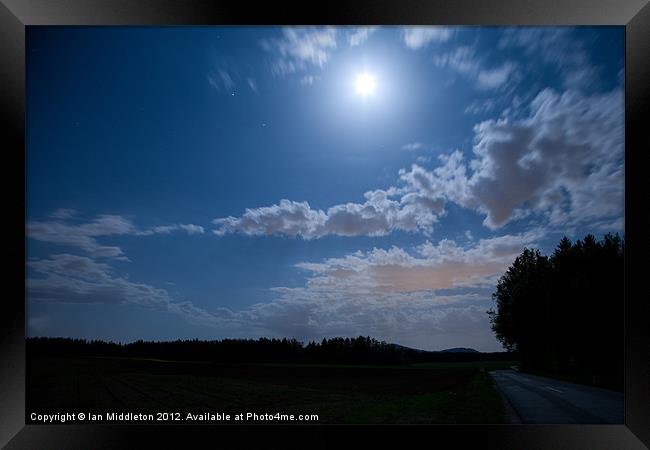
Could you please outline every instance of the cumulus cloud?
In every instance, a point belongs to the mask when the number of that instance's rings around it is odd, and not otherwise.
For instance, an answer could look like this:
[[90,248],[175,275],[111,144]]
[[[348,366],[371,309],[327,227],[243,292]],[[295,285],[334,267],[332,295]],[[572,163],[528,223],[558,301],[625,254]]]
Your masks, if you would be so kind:
[[280,235],[313,239],[328,235],[349,236],[383,236],[395,230],[411,231],[428,230],[438,219],[439,215],[443,213],[444,203],[441,198],[433,198],[415,193],[409,193],[396,200],[390,198],[395,193],[382,190],[377,190],[364,193],[366,201],[362,203],[349,203],[332,206],[326,211],[312,209],[307,202],[297,202],[285,199],[281,200],[279,204],[246,210],[242,216],[215,219],[213,223],[217,226],[212,232],[220,236],[230,233],[240,233],[246,235]]
[[484,224],[493,229],[533,212],[544,214],[551,224],[573,224],[586,220],[622,216],[624,188],[623,162],[623,99],[621,90],[589,96],[570,90],[561,94],[549,89],[539,93],[530,105],[530,115],[519,120],[502,119],[485,121],[475,126],[474,158],[466,164],[462,153],[457,151],[442,159],[443,164],[431,172],[415,164],[410,171],[401,171],[400,176],[413,190],[452,201],[485,214]]
[[545,235],[540,229],[517,235],[507,235],[478,241],[474,246],[465,248],[460,246],[453,240],[444,239],[435,245],[428,241],[417,247],[415,256],[396,246],[386,249],[374,249],[368,252],[357,252],[341,258],[331,258],[319,263],[301,263],[297,266],[312,273],[307,283],[308,287],[315,290],[332,289],[371,294],[379,292],[411,292],[415,291],[453,289],[462,287],[493,286],[496,277],[500,275],[525,246],[532,247]]
[[322,68],[330,58],[332,52],[337,46],[337,29],[333,27],[287,27],[282,30],[282,37],[262,40],[261,47],[275,56],[272,67],[273,71],[276,75],[285,76],[297,72],[302,72],[312,68]]
[[127,259],[120,247],[100,244],[96,239],[101,237],[130,235],[135,236],[144,236],[156,234],[168,234],[175,231],[182,230],[189,234],[203,234],[205,230],[201,226],[190,224],[181,224],[158,226],[147,229],[141,229],[137,227],[128,219],[118,215],[101,215],[86,223],[71,223],[68,219],[73,216],[67,215],[62,216],[59,212],[58,216],[62,220],[30,221],[27,225],[27,237],[39,241],[77,248],[95,257],[100,257],[122,259]]
[[[431,170],[417,164],[399,171],[400,186],[365,192],[365,203],[348,203],[333,206],[326,210],[312,209],[308,203],[284,199],[279,204],[246,210],[242,216],[215,219],[213,232],[220,236],[227,234],[300,236],[308,240],[329,235],[348,236],[382,236],[394,231],[418,231],[430,235],[433,225],[446,213],[445,204],[451,202],[485,215],[484,224],[493,230],[513,220],[521,219],[531,214],[540,214],[552,225],[573,225],[590,220],[613,220],[623,216],[624,175],[623,140],[623,94],[620,88],[607,93],[588,96],[576,91],[557,92],[546,88],[530,102],[528,113],[519,119],[505,118],[483,121],[475,126],[473,151],[469,159],[459,150],[438,156],[439,165]],[[407,148],[414,148],[419,144],[413,143]]]
[[622,91],[618,90],[605,94],[586,97],[571,91],[561,94],[545,89],[531,103],[529,117],[518,122],[488,121],[477,125],[475,151],[478,158],[474,164],[477,169],[471,181],[473,194],[486,214],[486,225],[493,227],[506,223],[518,207],[544,211],[556,223],[622,215],[624,186],[623,165],[623,102]]
[[400,180],[404,182],[409,190],[417,192],[426,197],[435,198],[445,198],[463,206],[470,207],[474,205],[468,181],[467,169],[464,161],[462,152],[457,150],[448,155],[442,154],[438,158],[442,165],[430,171],[416,164],[412,165],[411,170],[401,169],[399,173]]
[[317,228],[321,227],[326,215],[321,211],[312,210],[307,202],[298,202],[282,199],[279,205],[249,209],[239,218],[231,217],[216,219],[212,222],[218,227],[212,231],[217,235],[221,236],[228,233],[237,232],[248,235],[281,234],[291,236],[310,236],[315,234]]
[[405,44],[408,48],[416,50],[425,47],[432,42],[436,42],[438,43],[448,41],[452,36],[452,29],[447,27],[438,26],[416,27],[405,27],[402,32],[403,40]]

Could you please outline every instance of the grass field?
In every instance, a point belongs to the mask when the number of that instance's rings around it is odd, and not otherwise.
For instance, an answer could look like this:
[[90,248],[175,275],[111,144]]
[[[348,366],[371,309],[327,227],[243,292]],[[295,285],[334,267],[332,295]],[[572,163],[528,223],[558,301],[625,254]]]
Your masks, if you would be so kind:
[[98,358],[30,357],[28,361],[27,392],[27,412],[50,413],[69,411],[99,412],[175,412],[186,413],[219,412],[233,415],[243,412],[294,414],[319,414],[318,423],[504,423],[504,413],[501,401],[488,375],[487,370],[510,367],[515,362],[432,363],[403,366],[360,366],[281,364],[219,364],[196,362],[176,362],[140,359],[114,358]]

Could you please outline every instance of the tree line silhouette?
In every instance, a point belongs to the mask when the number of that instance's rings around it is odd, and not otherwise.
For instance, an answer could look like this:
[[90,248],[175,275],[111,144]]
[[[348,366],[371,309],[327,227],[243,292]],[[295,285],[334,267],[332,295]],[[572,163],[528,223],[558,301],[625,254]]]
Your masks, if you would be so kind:
[[496,308],[488,311],[493,331],[507,350],[518,352],[522,369],[587,376],[595,383],[621,388],[623,381],[623,344],[624,322],[623,299],[624,277],[624,240],[617,235],[606,234],[601,242],[590,234],[573,243],[565,236],[559,243],[550,257],[542,255],[539,250],[526,248],[515,260],[498,282],[493,298]]
[[387,343],[370,337],[359,336],[355,338],[336,337],[318,342],[312,341],[306,345],[294,339],[277,339],[261,338],[257,339],[189,340],[179,340],[163,342],[145,341],[141,340],[126,344],[96,340],[64,338],[32,337],[26,340],[27,355],[66,356],[91,356],[145,358],[180,361],[195,361],[253,363],[315,363],[338,364],[372,364],[401,365],[424,362],[455,362],[516,359],[516,355],[506,352],[483,353],[445,352],[429,352]]

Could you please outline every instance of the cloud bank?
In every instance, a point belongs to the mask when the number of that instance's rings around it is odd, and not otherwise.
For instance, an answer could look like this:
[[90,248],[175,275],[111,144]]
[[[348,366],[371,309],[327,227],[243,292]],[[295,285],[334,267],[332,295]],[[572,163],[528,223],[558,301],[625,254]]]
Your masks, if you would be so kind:
[[399,172],[400,185],[364,193],[366,202],[335,205],[327,210],[315,210],[306,202],[298,202],[285,199],[274,205],[247,209],[242,216],[214,219],[214,234],[221,236],[231,233],[250,235],[280,235],[313,239],[329,235],[348,236],[381,236],[397,230],[430,234],[433,226],[445,212],[445,203],[452,202],[485,216],[484,226],[496,230],[511,221],[538,214],[547,224],[554,226],[572,226],[588,220],[614,220],[622,217],[624,201],[623,112],[623,92],[619,89],[589,96],[571,90],[561,93],[545,88],[531,101],[527,114],[520,118],[506,118],[484,121],[474,126],[474,144],[469,157],[458,150],[439,156],[440,165],[431,170],[416,164]]
[[489,287],[494,285],[495,277],[500,275],[525,247],[535,247],[545,233],[538,229],[517,235],[507,235],[478,241],[474,246],[465,248],[460,246],[453,240],[444,239],[435,245],[428,241],[416,248],[416,256],[412,255],[405,250],[394,246],[388,249],[374,249],[368,252],[357,252],[341,258],[331,258],[319,263],[299,263],[298,267],[308,271],[312,274],[307,283],[307,287],[314,290],[335,289],[368,294],[383,292],[410,292],[426,290],[431,291],[475,287]]
[[330,258],[320,262],[302,262],[296,266],[309,274],[305,286],[296,288],[278,287],[272,289],[277,296],[269,303],[260,303],[232,313],[240,323],[248,323],[248,329],[255,335],[290,336],[305,340],[336,336],[372,335],[383,340],[421,347],[425,341],[431,350],[462,344],[486,351],[494,351],[500,348],[490,330],[488,317],[484,312],[491,306],[490,293],[496,279],[525,246],[532,247],[545,236],[540,229],[524,233],[481,240],[465,248],[450,240],[443,240],[435,244],[428,242],[415,248],[413,253],[398,247],[351,253],[341,258]]
[[410,251],[397,247],[352,253],[340,258],[331,258],[318,262],[302,262],[296,266],[309,274],[306,284],[299,288],[272,287],[274,298],[269,302],[256,304],[237,310],[222,308],[208,311],[188,301],[177,301],[165,290],[116,275],[110,266],[87,257],[68,254],[56,254],[44,259],[31,259],[27,265],[32,272],[26,283],[29,301],[45,303],[109,304],[129,305],[179,315],[189,321],[211,327],[222,336],[254,337],[263,336],[294,337],[305,340],[336,336],[372,335],[381,339],[406,345],[422,346],[422,342],[430,342],[430,349],[439,349],[459,343],[488,351],[499,348],[490,332],[486,311],[490,304],[489,291],[495,279],[525,246],[534,246],[544,236],[541,230],[480,240],[468,246],[461,246],[453,240],[443,240],[434,245],[428,241]]
[[484,224],[491,229],[499,228],[512,220],[536,213],[546,218],[551,225],[574,225],[585,220],[616,218],[623,215],[624,198],[623,117],[623,91],[615,90],[608,93],[586,96],[574,91],[559,93],[546,88],[531,102],[529,116],[519,120],[500,119],[481,122],[474,127],[473,159],[466,163],[463,153],[457,151],[441,159],[442,165],[431,172],[415,164],[409,172],[404,170],[399,174],[411,189],[432,196],[439,196],[486,215]]
[[34,273],[26,281],[27,294],[30,301],[42,303],[111,304],[127,304],[154,310],[171,312],[197,322],[214,325],[228,316],[226,309],[210,313],[187,301],[181,302],[174,301],[166,290],[142,283],[137,283],[113,274],[112,268],[107,264],[98,262],[88,257],[66,254],[54,254],[45,259],[34,259],[27,262],[27,266]]

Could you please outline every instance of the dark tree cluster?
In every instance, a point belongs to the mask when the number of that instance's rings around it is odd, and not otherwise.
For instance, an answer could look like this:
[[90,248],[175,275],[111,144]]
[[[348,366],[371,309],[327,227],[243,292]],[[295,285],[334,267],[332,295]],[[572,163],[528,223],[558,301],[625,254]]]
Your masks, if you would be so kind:
[[409,349],[398,347],[367,337],[360,336],[356,338],[340,338],[324,339],[319,343],[311,342],[306,345],[294,339],[230,339],[207,341],[197,340],[180,340],[165,342],[137,341],[126,344],[93,340],[62,338],[27,338],[27,352],[31,355],[72,356],[101,356],[146,358],[185,361],[240,362],[294,362],[376,364],[401,364],[407,361]]
[[305,359],[309,361],[315,361],[327,363],[356,364],[365,364],[369,363],[382,364],[404,364],[409,362],[409,354],[412,350],[396,346],[368,337],[359,336],[358,338],[339,338],[323,339],[319,344],[315,342],[311,342],[305,347],[304,351]]
[[550,257],[544,256],[537,250],[525,249],[500,279],[493,297],[496,308],[488,311],[493,331],[505,348],[519,353],[522,369],[559,373],[588,375],[594,380],[607,380],[607,384],[622,384],[624,316],[623,306],[624,272],[624,241],[617,235],[606,234],[600,242],[592,234],[572,243],[564,236]]
[[460,362],[486,360],[511,360],[515,358],[512,354],[503,352],[491,353],[466,353],[428,352],[391,344],[368,337],[360,336],[356,338],[338,338],[324,339],[320,342],[310,342],[306,345],[294,339],[230,339],[206,341],[198,340],[180,340],[163,342],[139,341],[125,344],[95,340],[38,337],[27,339],[27,355],[113,357],[142,358],[181,361],[206,361],[220,363],[311,363],[338,364],[375,364],[398,365],[422,362]]

